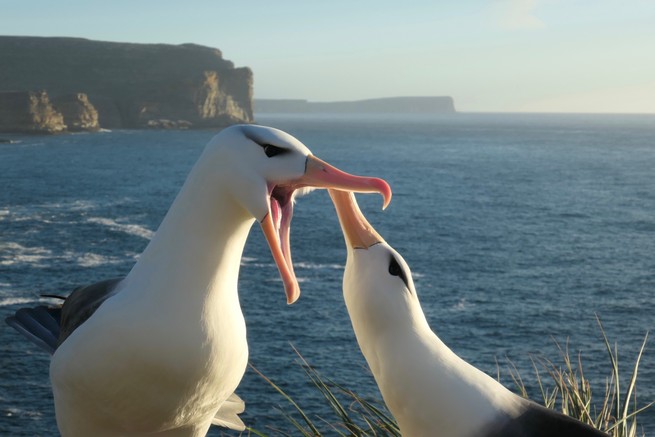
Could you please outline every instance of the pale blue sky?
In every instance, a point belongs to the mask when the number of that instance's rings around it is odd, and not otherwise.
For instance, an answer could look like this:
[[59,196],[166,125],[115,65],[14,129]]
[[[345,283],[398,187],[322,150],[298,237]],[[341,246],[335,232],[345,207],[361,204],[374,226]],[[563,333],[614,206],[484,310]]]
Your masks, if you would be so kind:
[[234,1],[102,0],[0,0],[0,35],[73,36],[112,41],[179,44],[189,42],[216,47],[234,64],[254,69],[256,98],[304,98],[316,101],[345,100],[404,95],[453,95],[457,108],[462,111],[655,112],[655,0],[514,0],[410,1],[402,3],[387,1]]

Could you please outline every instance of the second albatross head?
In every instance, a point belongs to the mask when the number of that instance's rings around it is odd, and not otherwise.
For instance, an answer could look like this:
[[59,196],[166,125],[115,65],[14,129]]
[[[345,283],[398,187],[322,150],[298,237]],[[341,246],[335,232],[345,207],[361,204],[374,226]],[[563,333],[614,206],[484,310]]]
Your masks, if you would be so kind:
[[389,334],[393,336],[406,329],[413,330],[419,327],[429,329],[418,299],[409,267],[401,255],[383,239],[362,214],[353,193],[329,190],[338,215],[344,236],[348,253],[343,282],[344,298],[361,347],[370,338],[377,338],[382,335]]

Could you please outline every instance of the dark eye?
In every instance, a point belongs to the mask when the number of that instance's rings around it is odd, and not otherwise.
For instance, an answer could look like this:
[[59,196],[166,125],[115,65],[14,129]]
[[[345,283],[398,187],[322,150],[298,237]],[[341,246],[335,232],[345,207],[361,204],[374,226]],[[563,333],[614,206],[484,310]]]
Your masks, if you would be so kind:
[[400,276],[402,272],[402,270],[396,259],[392,257],[392,258],[389,265],[389,273],[394,276]]
[[409,288],[408,281],[404,271],[400,265],[399,264],[395,257],[391,256],[391,257],[388,270],[390,275],[400,277],[408,288]]
[[267,157],[271,157],[279,155],[286,153],[290,152],[288,151],[290,150],[282,148],[269,144],[264,144],[262,146]]

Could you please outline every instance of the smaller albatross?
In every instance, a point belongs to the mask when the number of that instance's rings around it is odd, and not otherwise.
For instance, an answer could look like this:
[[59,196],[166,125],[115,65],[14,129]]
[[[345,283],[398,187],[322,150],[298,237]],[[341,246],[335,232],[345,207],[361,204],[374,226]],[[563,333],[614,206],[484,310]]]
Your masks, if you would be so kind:
[[431,329],[420,306],[409,267],[398,253],[390,247],[368,222],[359,209],[354,194],[329,190],[339,218],[347,246],[347,259],[343,281],[343,292],[347,308],[359,346],[372,372],[386,404],[396,420],[404,437],[596,437],[607,435],[572,418],[538,405],[511,392],[494,379],[463,360],[447,347]]
[[58,429],[64,437],[167,436],[203,437],[212,423],[245,429],[237,414],[243,410],[243,403],[234,393],[245,371],[248,355],[245,321],[240,307],[237,286],[241,256],[251,227],[255,221],[259,222],[283,281],[288,303],[294,303],[300,293],[290,256],[289,233],[294,195],[305,187],[330,188],[382,193],[387,205],[392,195],[389,186],[380,179],[353,176],[336,169],[312,155],[307,147],[291,135],[273,128],[253,125],[236,125],[223,130],[210,141],[194,166],[156,233],[127,276],[75,289],[60,308],[19,309],[7,322],[52,354],[50,370]]

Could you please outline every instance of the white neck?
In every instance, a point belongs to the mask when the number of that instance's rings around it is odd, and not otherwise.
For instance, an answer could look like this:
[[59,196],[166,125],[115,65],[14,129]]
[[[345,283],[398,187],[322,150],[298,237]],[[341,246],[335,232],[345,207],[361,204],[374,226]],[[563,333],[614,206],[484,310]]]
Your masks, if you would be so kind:
[[173,203],[155,235],[128,276],[127,287],[132,293],[154,296],[158,308],[179,311],[184,308],[194,311],[206,309],[210,301],[220,301],[221,305],[238,304],[237,284],[241,257],[249,231],[254,221],[251,215],[239,205],[225,187],[229,186],[229,181],[221,180],[221,173],[211,166],[213,160],[200,158]]
[[[406,326],[388,330],[383,334],[368,332],[367,328],[354,326],[358,341],[387,405],[399,424],[403,435],[412,436],[471,436],[484,425],[491,422],[500,414],[516,414],[520,407],[517,397],[496,381],[460,358],[440,340],[427,324],[421,311],[419,320]],[[425,433],[428,428],[433,431]],[[437,428],[439,433],[433,434]]]

